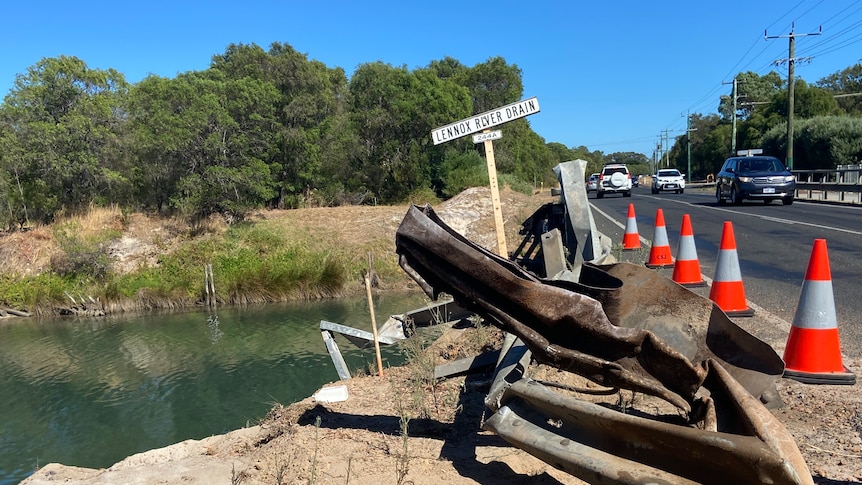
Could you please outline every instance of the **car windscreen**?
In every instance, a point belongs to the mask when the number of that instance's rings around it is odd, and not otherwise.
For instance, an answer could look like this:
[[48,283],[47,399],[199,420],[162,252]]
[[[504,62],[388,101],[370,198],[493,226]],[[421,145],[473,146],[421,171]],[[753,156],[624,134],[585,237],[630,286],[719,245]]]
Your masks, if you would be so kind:
[[749,160],[740,160],[738,164],[738,172],[762,172],[773,173],[782,172],[785,170],[783,165],[778,159],[753,159]]

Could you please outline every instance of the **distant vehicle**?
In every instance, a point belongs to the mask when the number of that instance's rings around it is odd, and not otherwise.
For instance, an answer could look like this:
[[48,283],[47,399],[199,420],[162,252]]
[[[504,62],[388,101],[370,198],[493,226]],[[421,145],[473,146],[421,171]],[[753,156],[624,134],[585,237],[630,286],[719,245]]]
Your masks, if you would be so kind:
[[744,199],[761,200],[767,204],[775,200],[781,200],[784,205],[791,205],[794,200],[796,184],[795,178],[777,158],[769,156],[753,156],[749,157],[731,157],[726,160],[716,178],[716,200],[718,204],[723,204],[728,200],[735,204],[741,204]]
[[600,175],[599,173],[595,173],[591,174],[587,182],[587,191],[589,192],[593,192],[597,190],[597,186]]
[[685,183],[685,177],[676,169],[660,169],[653,177],[652,187],[651,190],[652,194],[656,194],[662,191],[673,191],[676,193],[684,193]]
[[621,193],[625,197],[631,197],[632,179],[628,167],[624,164],[608,164],[603,167],[600,176],[597,187],[597,192],[596,197],[601,198],[607,193]]
[[632,180],[632,187],[639,187],[639,178],[638,176],[634,176],[631,180]]

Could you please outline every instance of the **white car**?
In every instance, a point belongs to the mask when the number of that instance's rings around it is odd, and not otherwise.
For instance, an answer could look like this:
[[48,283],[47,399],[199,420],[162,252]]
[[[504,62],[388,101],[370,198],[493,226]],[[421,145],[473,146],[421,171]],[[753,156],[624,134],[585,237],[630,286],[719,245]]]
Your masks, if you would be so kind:
[[651,190],[652,194],[656,194],[662,191],[673,191],[676,193],[684,193],[685,183],[685,177],[676,169],[660,169],[653,177],[652,187]]
[[589,192],[593,192],[597,190],[597,184],[600,177],[600,173],[593,173],[589,178],[587,182],[587,191]]
[[597,185],[596,198],[602,198],[607,193],[620,193],[625,197],[631,197],[632,179],[628,167],[624,164],[607,164],[602,168]]

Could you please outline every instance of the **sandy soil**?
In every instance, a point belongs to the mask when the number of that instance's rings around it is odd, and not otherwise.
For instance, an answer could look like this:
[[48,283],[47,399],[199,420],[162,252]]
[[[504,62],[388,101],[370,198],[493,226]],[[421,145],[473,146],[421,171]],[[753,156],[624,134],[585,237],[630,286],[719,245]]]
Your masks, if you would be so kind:
[[[130,457],[105,470],[81,469],[49,463],[23,482],[28,485],[54,483],[83,484],[135,483],[140,484],[182,483],[309,484],[389,483],[423,485],[456,484],[572,484],[584,483],[513,447],[480,427],[485,410],[482,400],[487,390],[485,376],[457,377],[432,384],[427,380],[429,365],[477,353],[481,342],[499,342],[501,336],[495,329],[452,328],[427,352],[403,368],[386,369],[383,376],[359,377],[333,384],[346,386],[348,400],[341,402],[319,402],[312,397],[288,406],[274,408],[260,425],[201,440],[192,440]],[[862,483],[862,397],[857,386],[812,386],[784,379],[779,382],[779,392],[786,406],[772,411],[791,432],[817,484]],[[476,189],[435,208],[444,220],[482,246],[493,248],[495,242],[488,190]],[[371,219],[379,229],[393,232],[407,207],[385,208],[309,209],[316,218],[331,218],[353,230]],[[510,246],[516,244],[517,225],[546,199],[504,192],[504,209]],[[762,335],[750,330],[781,353],[787,333],[771,331]],[[861,369],[862,361],[857,358],[843,362],[852,369]],[[557,372],[538,367],[535,372]],[[288,217],[302,217],[298,211]]]

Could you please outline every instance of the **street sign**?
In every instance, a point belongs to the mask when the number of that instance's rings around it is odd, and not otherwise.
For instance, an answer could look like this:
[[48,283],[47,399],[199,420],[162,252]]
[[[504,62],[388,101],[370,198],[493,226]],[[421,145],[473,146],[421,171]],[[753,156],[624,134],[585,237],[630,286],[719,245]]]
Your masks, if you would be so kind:
[[434,145],[443,143],[474,133],[485,130],[498,125],[539,112],[540,108],[536,96],[527,99],[485,112],[450,124],[433,130],[431,134]]
[[481,143],[487,140],[496,140],[502,138],[502,130],[494,130],[490,131],[475,135],[474,134],[472,138],[474,144]]
[[744,150],[738,150],[737,153],[738,156],[749,156],[759,155],[763,153],[763,149],[748,149]]

